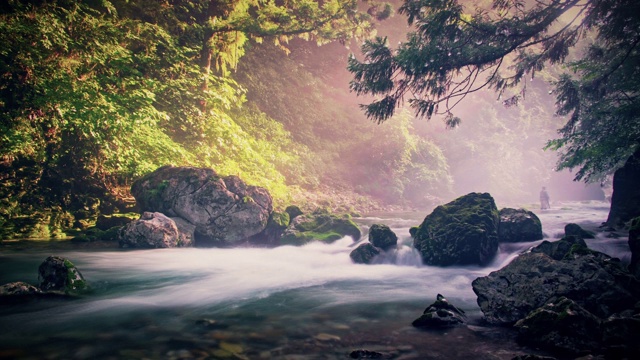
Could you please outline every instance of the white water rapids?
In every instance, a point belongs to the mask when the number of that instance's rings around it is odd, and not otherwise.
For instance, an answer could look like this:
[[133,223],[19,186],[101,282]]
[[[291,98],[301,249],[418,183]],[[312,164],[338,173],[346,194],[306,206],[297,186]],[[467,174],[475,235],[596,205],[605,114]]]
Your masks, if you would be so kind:
[[[388,224],[400,238],[398,249],[387,254],[372,265],[352,264],[348,254],[359,244],[350,238],[344,238],[331,244],[313,243],[301,247],[213,249],[160,249],[156,250],[76,249],[65,246],[24,247],[9,245],[0,247],[0,283],[22,280],[37,285],[37,266],[49,255],[65,256],[76,265],[93,288],[93,293],[79,300],[12,305],[0,311],[0,360],[5,353],[27,358],[47,357],[52,358],[195,358],[204,353],[203,358],[224,358],[230,356],[249,358],[287,358],[296,355],[305,358],[342,358],[349,349],[376,346],[409,358],[453,358],[469,356],[493,358],[501,351],[518,351],[517,344],[501,345],[500,339],[477,339],[474,334],[461,333],[457,336],[474,345],[454,349],[455,343],[442,342],[441,335],[424,333],[411,328],[410,324],[439,293],[467,312],[474,323],[479,323],[481,316],[471,285],[472,281],[504,266],[522,251],[538,243],[503,244],[493,263],[487,267],[456,267],[440,268],[421,265],[419,255],[412,249],[408,229],[420,223],[425,214],[389,214],[356,219],[365,232],[372,223]],[[565,223],[576,222],[593,231],[607,217],[608,203],[596,202],[557,204],[551,211],[536,211],[541,219],[546,240],[561,237]],[[590,247],[627,261],[629,257],[626,237],[610,238],[603,232],[589,243]],[[194,324],[205,318],[221,328],[203,329]],[[430,351],[430,357],[422,352],[422,342]],[[430,343],[439,338],[440,347]]]

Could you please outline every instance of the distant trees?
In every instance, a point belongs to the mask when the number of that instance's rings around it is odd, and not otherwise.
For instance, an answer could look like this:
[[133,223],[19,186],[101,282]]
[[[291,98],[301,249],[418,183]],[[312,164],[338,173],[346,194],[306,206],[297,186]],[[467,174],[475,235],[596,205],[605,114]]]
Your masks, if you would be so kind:
[[[547,147],[560,151],[561,157],[558,168],[579,168],[575,179],[596,180],[603,174],[612,173],[640,144],[639,88],[640,73],[638,44],[640,40],[640,3],[632,0],[556,0],[550,1],[495,0],[489,9],[476,8],[473,13],[458,0],[405,0],[399,10],[414,28],[396,50],[391,49],[383,38],[367,41],[362,48],[364,61],[351,57],[348,70],[354,74],[351,89],[360,95],[374,95],[376,99],[363,107],[368,117],[379,122],[387,120],[405,100],[419,116],[429,118],[437,114],[444,115],[448,126],[454,126],[461,120],[452,113],[456,105],[469,94],[484,88],[494,89],[506,106],[516,105],[526,94],[526,79],[532,78],[548,64],[560,64],[567,62],[570,50],[582,39],[590,42],[578,60],[566,63],[569,72],[563,75],[554,83],[558,115],[569,116],[567,123],[560,131],[561,138],[549,142]],[[506,90],[520,89],[510,95]]]

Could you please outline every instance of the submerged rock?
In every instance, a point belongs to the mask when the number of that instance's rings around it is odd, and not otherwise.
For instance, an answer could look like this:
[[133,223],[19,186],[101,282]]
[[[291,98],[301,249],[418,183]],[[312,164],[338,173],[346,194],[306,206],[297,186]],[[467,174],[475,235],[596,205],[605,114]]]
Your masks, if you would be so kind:
[[445,205],[438,206],[423,222],[415,232],[414,239],[414,246],[420,253],[424,263],[428,265],[444,266],[457,265],[485,265],[493,259],[498,249],[498,234],[499,214],[493,198],[487,193],[472,193],[461,197]]
[[265,229],[272,209],[272,198],[266,189],[245,184],[238,176],[221,177],[211,169],[164,166],[134,182],[131,191],[142,211],[160,212],[171,217],[179,217],[195,225],[195,243],[199,246],[211,246],[224,247],[237,245],[244,242],[250,237],[259,233]]
[[387,225],[379,224],[373,224],[370,229],[368,237],[370,243],[374,246],[379,248],[383,250],[387,250],[391,248],[396,246],[398,240],[397,236]]
[[527,242],[541,240],[543,237],[541,221],[533,212],[522,209],[504,208],[499,211],[500,221],[498,231],[499,242]]
[[77,294],[88,290],[88,285],[80,272],[70,260],[61,257],[55,256],[48,256],[38,269],[38,276],[40,284],[40,289],[45,292],[59,292],[67,294]]
[[354,241],[359,240],[361,235],[359,227],[351,220],[350,216],[339,216],[328,213],[324,211],[315,211],[314,213],[300,215],[294,218],[284,232],[280,240],[280,245],[302,245],[311,241],[321,241],[329,243],[347,236],[352,237]]
[[370,264],[375,257],[381,253],[381,250],[370,243],[365,243],[360,245],[350,253],[350,257],[354,263],[365,264]]
[[412,322],[413,327],[432,328],[446,328],[463,324],[466,322],[466,317],[465,312],[449,303],[447,299],[440,294],[438,294],[435,302],[427,307],[421,316]]
[[119,245],[123,248],[134,248],[141,249],[162,248],[187,247],[192,245],[193,232],[195,227],[182,220],[178,220],[183,231],[180,231],[177,223],[172,219],[159,212],[144,212],[140,219],[130,223],[121,230],[119,236]]

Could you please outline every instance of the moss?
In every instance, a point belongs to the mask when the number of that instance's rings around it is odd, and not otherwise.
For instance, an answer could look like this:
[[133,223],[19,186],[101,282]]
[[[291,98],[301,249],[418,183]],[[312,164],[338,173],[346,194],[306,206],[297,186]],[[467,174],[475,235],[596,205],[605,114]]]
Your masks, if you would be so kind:
[[245,196],[242,198],[242,202],[246,204],[247,203],[253,203],[255,202],[253,198],[249,196]]
[[288,213],[286,212],[272,212],[270,215],[269,221],[269,225],[267,226],[274,226],[278,228],[285,228],[289,225],[290,221],[290,217]]
[[302,233],[292,234],[288,234],[282,237],[280,241],[280,245],[297,245],[295,246],[303,245],[312,241],[319,241],[323,242],[330,243],[339,239],[344,236],[336,232],[321,232],[307,231]]

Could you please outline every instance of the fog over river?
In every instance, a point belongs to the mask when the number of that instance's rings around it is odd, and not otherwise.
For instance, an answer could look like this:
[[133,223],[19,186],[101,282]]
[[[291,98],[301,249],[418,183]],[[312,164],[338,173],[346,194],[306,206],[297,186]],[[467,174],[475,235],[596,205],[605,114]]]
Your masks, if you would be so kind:
[[[312,243],[301,247],[214,249],[160,249],[156,250],[82,249],[67,242],[7,243],[0,246],[0,282],[25,281],[37,285],[37,266],[49,255],[63,256],[74,262],[95,291],[89,295],[73,301],[48,300],[24,304],[6,304],[0,308],[0,358],[105,359],[139,358],[190,359],[222,358],[343,359],[355,348],[381,351],[389,358],[416,359],[511,359],[514,355],[535,352],[517,345],[511,330],[484,326],[471,285],[472,281],[504,266],[521,252],[540,242],[502,245],[494,262],[488,267],[456,267],[440,268],[421,265],[419,256],[411,246],[409,227],[419,225],[426,213],[392,213],[358,218],[366,242],[366,231],[372,223],[387,224],[400,237],[398,248],[371,265],[354,265],[348,255],[358,243],[347,237],[330,244]],[[555,203],[549,211],[536,211],[542,222],[546,240],[561,237],[565,223],[575,222],[594,230],[606,219],[609,207],[605,201]],[[410,325],[435,298],[439,292],[468,313],[471,325],[444,332],[421,331]],[[598,233],[597,238],[588,242],[591,247],[629,262],[627,237],[607,238],[608,233]]]

